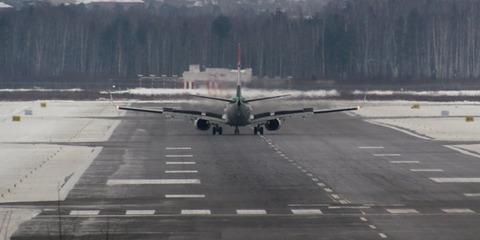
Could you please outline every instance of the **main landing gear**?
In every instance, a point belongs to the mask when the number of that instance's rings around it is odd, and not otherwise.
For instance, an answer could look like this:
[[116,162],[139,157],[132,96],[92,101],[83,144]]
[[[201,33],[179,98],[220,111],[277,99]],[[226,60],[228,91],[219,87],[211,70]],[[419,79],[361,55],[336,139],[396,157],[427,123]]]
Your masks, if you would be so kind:
[[212,135],[216,135],[218,132],[218,135],[222,135],[223,132],[223,128],[219,126],[213,126],[212,129]]
[[234,132],[235,135],[239,135],[240,133],[238,126],[236,126]]
[[263,129],[264,131],[263,127],[259,126],[255,127],[254,128],[254,135],[259,135],[257,134],[263,135],[264,132]]

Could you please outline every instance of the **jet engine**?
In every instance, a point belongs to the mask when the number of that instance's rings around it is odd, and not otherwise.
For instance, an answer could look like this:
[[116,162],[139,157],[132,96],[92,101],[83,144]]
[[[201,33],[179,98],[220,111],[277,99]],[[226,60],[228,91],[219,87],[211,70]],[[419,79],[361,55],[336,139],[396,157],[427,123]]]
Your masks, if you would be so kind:
[[279,129],[281,124],[281,121],[278,119],[274,119],[272,120],[268,120],[265,124],[265,128],[270,131],[274,131]]
[[211,125],[209,121],[204,119],[199,119],[195,120],[194,124],[196,128],[200,130],[205,131],[210,129]]

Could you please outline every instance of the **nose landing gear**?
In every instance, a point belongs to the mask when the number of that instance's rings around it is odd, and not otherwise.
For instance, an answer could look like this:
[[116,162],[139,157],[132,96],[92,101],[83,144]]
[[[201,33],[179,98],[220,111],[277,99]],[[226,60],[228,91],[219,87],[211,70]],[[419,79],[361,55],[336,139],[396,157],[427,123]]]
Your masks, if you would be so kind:
[[235,135],[239,135],[240,133],[238,126],[236,126],[235,129],[234,133]]
[[212,129],[212,135],[216,135],[218,132],[218,135],[222,135],[223,132],[223,128],[219,126],[213,126]]

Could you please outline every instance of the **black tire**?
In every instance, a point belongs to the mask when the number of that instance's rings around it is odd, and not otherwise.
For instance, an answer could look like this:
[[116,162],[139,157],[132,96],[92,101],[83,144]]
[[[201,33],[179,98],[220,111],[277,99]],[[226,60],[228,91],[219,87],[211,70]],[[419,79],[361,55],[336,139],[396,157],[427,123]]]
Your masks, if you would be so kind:
[[256,127],[254,127],[254,135],[257,135],[258,133],[258,128]]
[[223,132],[223,128],[222,127],[218,127],[217,132],[218,130],[218,135],[222,135]]
[[259,130],[260,135],[263,135],[264,133],[264,128],[263,127],[259,127],[258,132]]
[[218,128],[214,127],[212,129],[212,135],[216,135],[217,129]]
[[239,135],[240,133],[238,128],[236,128],[234,132],[236,134],[234,135]]

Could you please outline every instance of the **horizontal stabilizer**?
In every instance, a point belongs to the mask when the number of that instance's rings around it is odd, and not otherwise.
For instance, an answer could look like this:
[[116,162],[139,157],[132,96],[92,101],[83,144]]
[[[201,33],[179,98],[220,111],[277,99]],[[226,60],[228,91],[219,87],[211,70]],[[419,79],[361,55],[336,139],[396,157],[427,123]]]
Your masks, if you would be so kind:
[[245,100],[246,103],[250,102],[259,101],[272,99],[284,97],[290,96],[290,94],[286,94],[282,95],[272,96],[267,97],[257,98]]
[[227,102],[231,103],[235,103],[236,102],[231,99],[221,98],[217,97],[213,97],[207,96],[197,95],[189,94],[188,96],[196,97],[201,98],[209,99],[214,100]]

